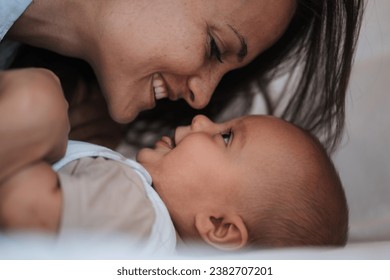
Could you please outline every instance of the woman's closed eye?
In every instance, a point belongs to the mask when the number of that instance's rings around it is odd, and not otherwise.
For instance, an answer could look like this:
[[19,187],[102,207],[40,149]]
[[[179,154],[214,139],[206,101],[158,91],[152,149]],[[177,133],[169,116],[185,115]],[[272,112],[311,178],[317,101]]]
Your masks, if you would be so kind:
[[210,58],[211,58],[215,57],[220,63],[224,63],[223,62],[221,55],[222,56],[221,52],[215,40],[211,35],[210,37]]

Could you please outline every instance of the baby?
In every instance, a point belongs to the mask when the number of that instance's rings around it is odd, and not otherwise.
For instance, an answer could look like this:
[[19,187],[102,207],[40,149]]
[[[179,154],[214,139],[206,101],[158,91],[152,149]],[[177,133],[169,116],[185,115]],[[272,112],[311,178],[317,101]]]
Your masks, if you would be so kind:
[[300,129],[282,120],[268,116],[248,116],[217,124],[200,115],[194,118],[190,126],[177,128],[173,139],[165,137],[155,145],[155,149],[142,149],[136,158],[152,176],[155,189],[166,205],[179,235],[185,240],[192,239],[201,239],[212,246],[223,249],[238,249],[247,246],[270,247],[312,245],[342,245],[346,243],[348,227],[348,211],[344,192],[336,170],[323,148],[314,137]]
[[[252,115],[217,124],[212,122],[204,116],[200,115],[194,118],[191,125],[177,128],[173,138],[164,137],[151,148],[142,149],[137,156],[137,163],[103,147],[79,142],[70,142],[66,157],[53,166],[58,172],[51,169],[37,170],[36,174],[24,170],[16,174],[19,186],[2,184],[1,224],[4,229],[41,229],[62,235],[70,230],[80,230],[126,232],[139,240],[160,238],[154,246],[165,246],[168,251],[176,246],[173,224],[177,234],[184,242],[201,240],[214,247],[225,250],[233,250],[251,246],[270,247],[312,245],[342,245],[346,243],[348,224],[348,213],[345,196],[336,171],[321,145],[311,135],[288,123],[274,117]],[[43,184],[29,185],[31,178],[41,180]],[[59,184],[46,184],[45,181],[56,181],[58,176]],[[32,165],[41,163],[31,163],[25,168],[30,170]]]
[[[2,157],[9,163],[0,169],[0,227],[3,232],[18,230],[39,230],[57,234],[59,240],[70,232],[85,232],[90,236],[121,233],[137,244],[144,240],[152,252],[172,252],[182,239],[185,243],[200,241],[213,247],[225,250],[235,250],[251,246],[270,247],[312,245],[342,245],[346,242],[348,227],[348,210],[344,192],[338,175],[329,157],[316,139],[302,130],[282,120],[268,116],[248,116],[217,124],[200,115],[194,118],[191,125],[177,128],[172,138],[164,137],[151,148],[141,149],[137,156],[137,161],[127,159],[112,150],[103,147],[80,142],[67,142],[69,127],[67,116],[67,104],[63,97],[59,81],[46,70],[29,69],[12,72],[27,78],[21,83],[7,83],[12,87],[17,87],[16,94],[10,95],[10,102],[15,102],[13,111],[9,111],[8,128],[0,134],[0,143],[14,144],[3,150]],[[15,122],[25,123],[24,129],[14,130]],[[7,95],[7,88],[2,88],[2,96]]]

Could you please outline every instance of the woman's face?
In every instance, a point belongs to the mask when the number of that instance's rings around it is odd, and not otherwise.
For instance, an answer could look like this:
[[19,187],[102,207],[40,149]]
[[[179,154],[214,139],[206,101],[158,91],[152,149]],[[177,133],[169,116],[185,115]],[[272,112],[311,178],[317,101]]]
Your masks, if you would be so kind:
[[154,108],[157,99],[166,98],[173,100],[183,98],[193,108],[203,108],[209,101],[214,90],[224,74],[231,70],[244,66],[269,47],[280,37],[288,25],[295,10],[295,0],[166,0],[132,1],[112,1],[111,11],[101,16],[104,26],[99,26],[101,35],[99,41],[101,45],[95,46],[97,53],[91,52],[87,58],[94,68],[109,107],[110,113],[115,120],[121,122],[131,122],[140,111]]

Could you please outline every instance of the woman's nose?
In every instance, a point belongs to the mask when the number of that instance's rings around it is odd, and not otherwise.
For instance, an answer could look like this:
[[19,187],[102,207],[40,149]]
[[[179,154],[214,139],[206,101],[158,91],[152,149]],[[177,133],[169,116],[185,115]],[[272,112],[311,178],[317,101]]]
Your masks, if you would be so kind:
[[211,98],[212,94],[212,92],[210,91],[201,90],[195,89],[197,90],[192,90],[190,89],[188,94],[188,98],[186,98],[187,103],[193,108],[196,109],[201,109],[205,107],[209,102]]
[[196,115],[193,119],[191,125],[191,130],[194,131],[210,131],[214,124],[210,119],[203,115]]
[[202,75],[189,78],[188,82],[188,86],[189,92],[185,98],[188,104],[192,107],[196,109],[201,109],[205,107],[209,102],[216,88],[222,77],[223,76],[216,73],[209,73],[209,72]]

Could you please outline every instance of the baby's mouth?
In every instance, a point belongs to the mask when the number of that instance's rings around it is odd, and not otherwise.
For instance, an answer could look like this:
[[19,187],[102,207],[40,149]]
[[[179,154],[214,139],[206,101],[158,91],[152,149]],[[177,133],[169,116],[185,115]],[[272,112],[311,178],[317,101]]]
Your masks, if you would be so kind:
[[171,137],[165,136],[163,136],[161,140],[166,143],[169,147],[171,149],[175,148],[176,146],[176,145],[174,141]]
[[162,77],[161,74],[157,73],[154,73],[152,79],[152,83],[155,99],[158,100],[169,97],[168,96],[168,91],[165,82]]

